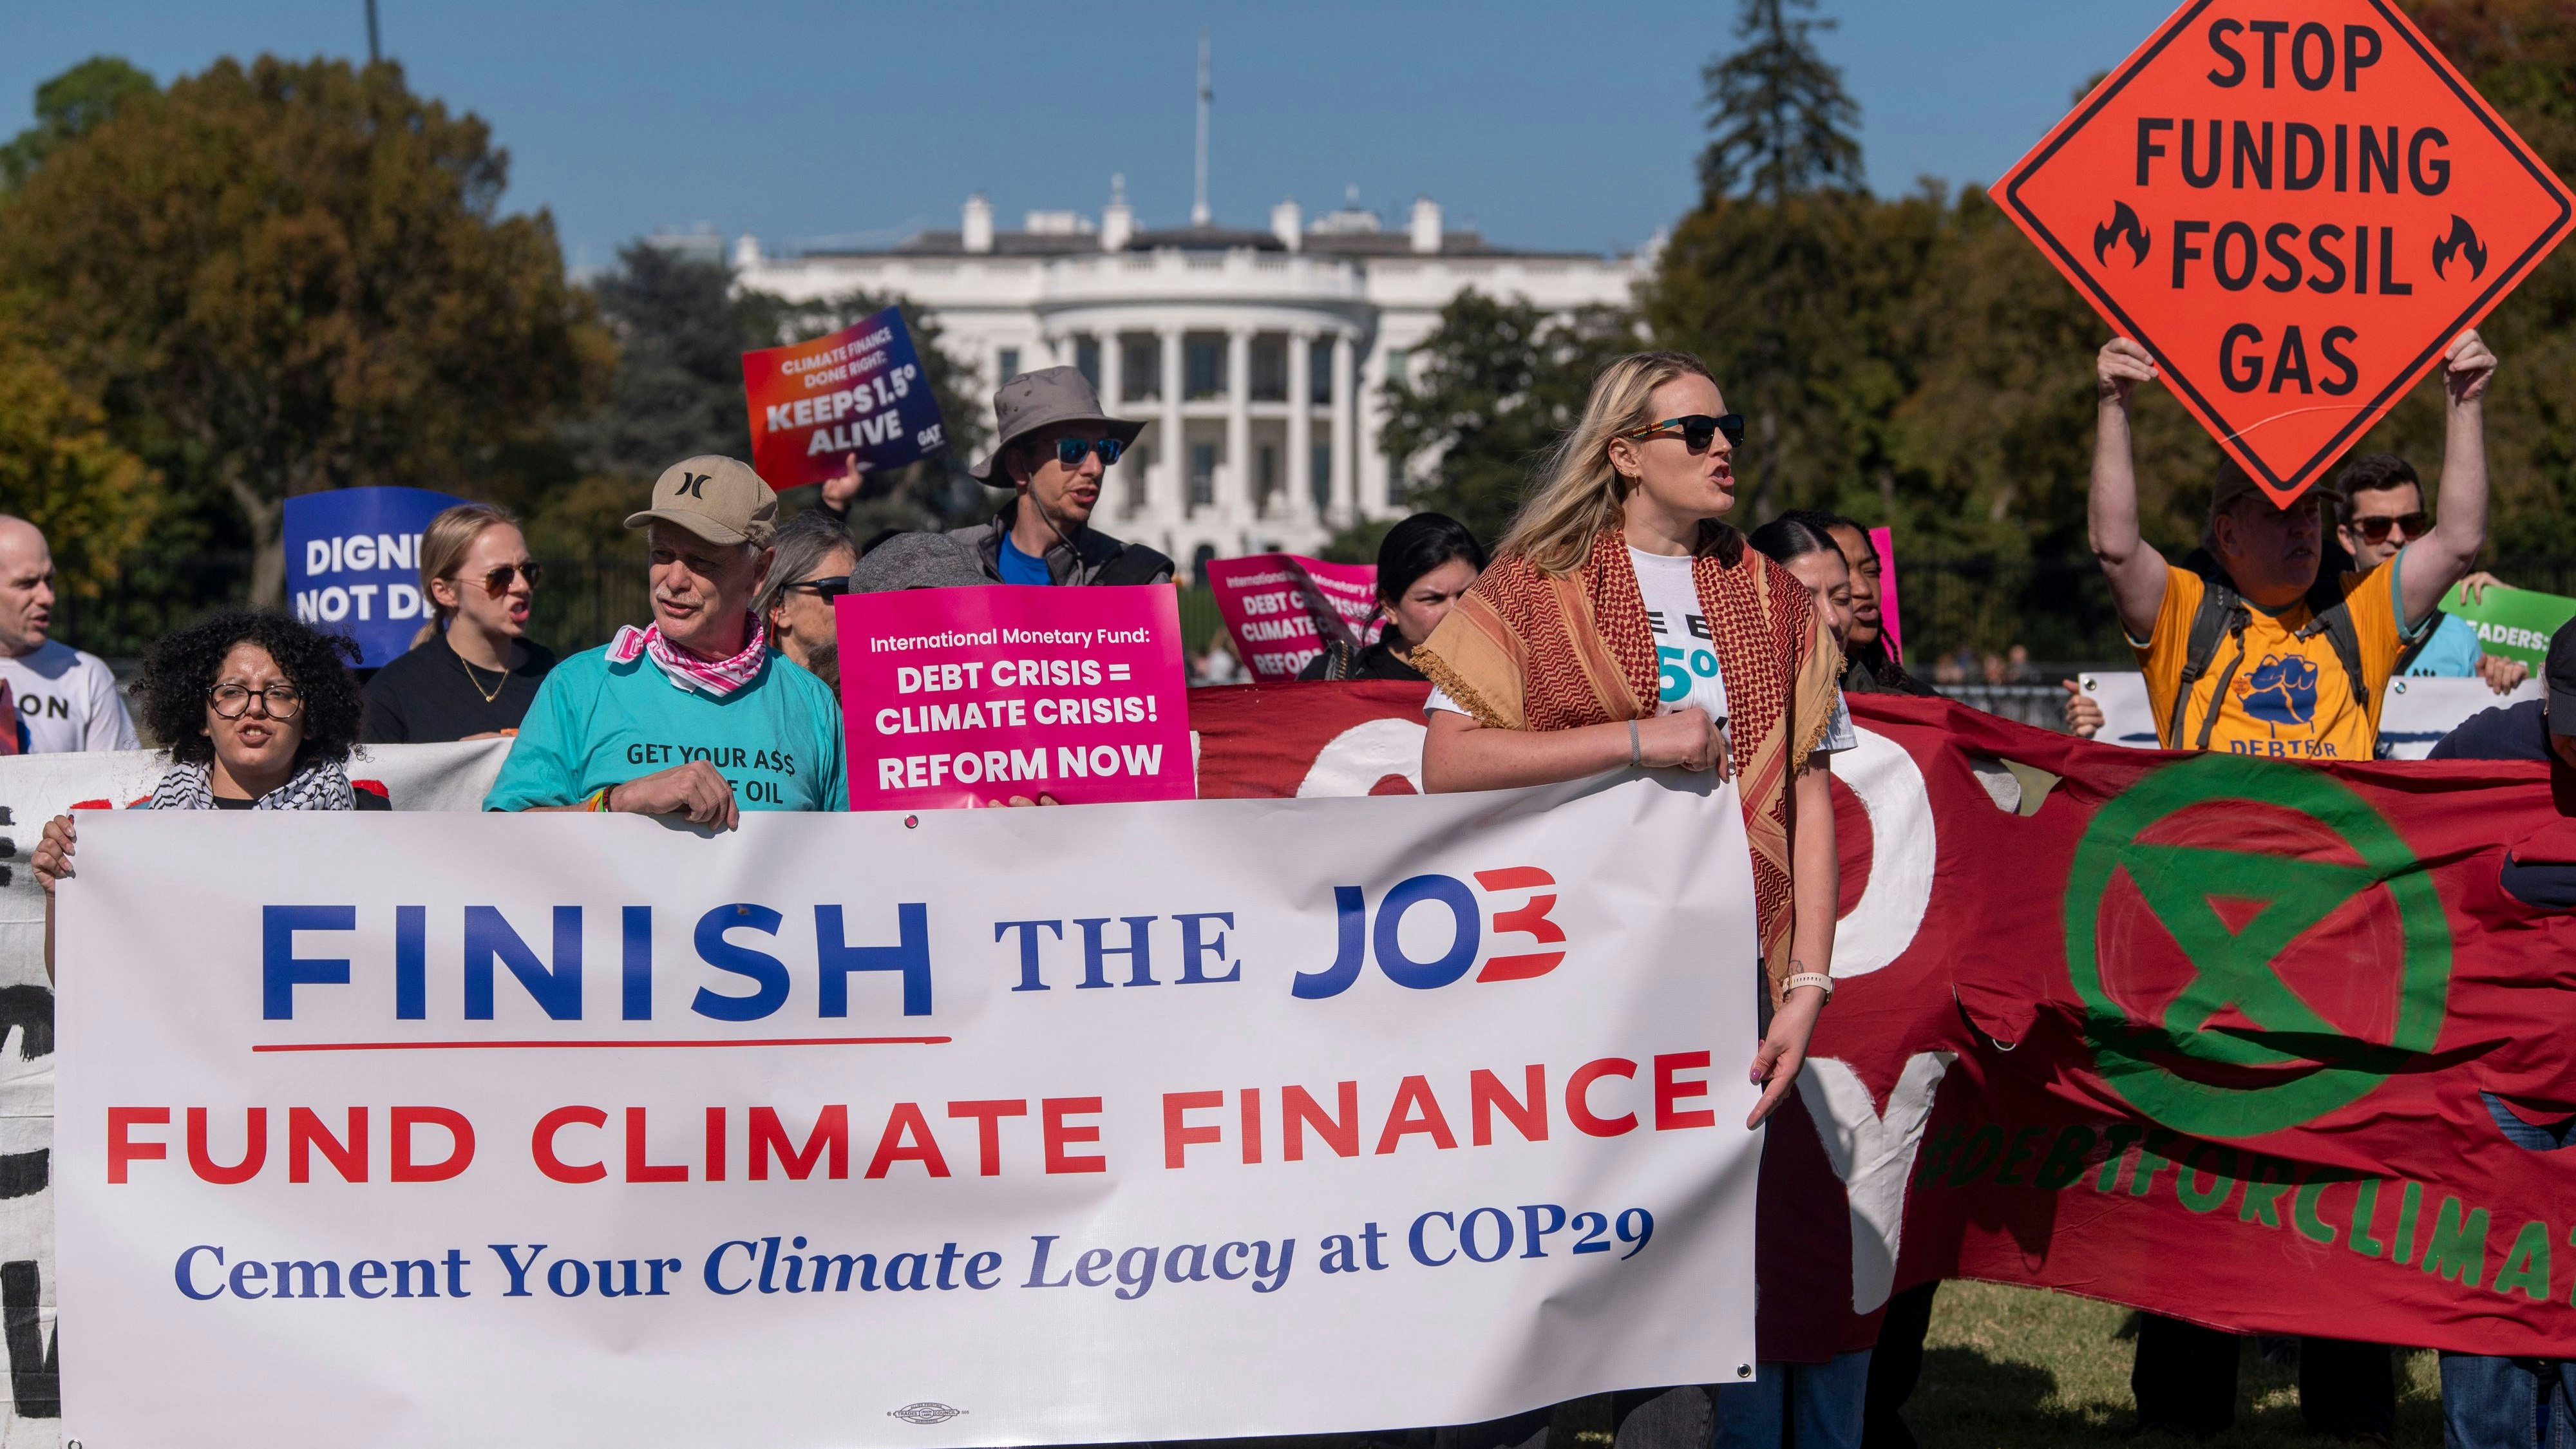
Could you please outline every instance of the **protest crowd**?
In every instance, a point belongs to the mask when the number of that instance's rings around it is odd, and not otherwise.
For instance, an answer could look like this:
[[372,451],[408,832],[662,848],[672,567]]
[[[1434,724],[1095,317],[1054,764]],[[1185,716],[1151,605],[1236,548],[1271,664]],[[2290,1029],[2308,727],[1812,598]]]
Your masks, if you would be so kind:
[[[522,348],[537,423],[439,464],[239,488],[259,564],[214,607],[160,576],[146,641],[111,649],[69,612],[117,603],[113,512],[0,496],[0,778],[51,791],[27,853],[0,1044],[50,1042],[62,986],[66,1068],[0,1072],[1,1130],[61,1109],[62,1135],[0,1156],[0,1203],[46,1195],[73,1355],[127,1350],[85,1330],[78,1271],[115,1265],[173,1313],[265,1348],[265,1298],[350,1301],[286,1328],[395,1376],[317,1368],[332,1391],[416,1410],[441,1355],[567,1349],[567,1386],[689,1372],[617,1313],[706,1306],[728,1352],[930,1357],[988,1335],[998,1367],[852,1433],[865,1445],[1106,1439],[1063,1427],[1225,1420],[1241,1386],[1117,1356],[1172,1347],[1172,1364],[1227,1364],[1291,1336],[1415,1349],[1300,1449],[1915,1449],[1972,1358],[1941,1345],[1963,1298],[2043,1288],[2117,1308],[2118,1435],[2394,1446],[2437,1417],[2445,1449],[2576,1449],[2576,609],[2515,546],[2535,535],[2531,456],[2566,457],[2557,402],[2517,377],[2567,349],[2497,307],[2576,222],[2576,200],[2396,9],[2299,0],[2292,19],[2187,7],[1991,189],[1869,200],[1807,36],[1814,0],[1745,1],[1737,56],[1712,65],[1703,203],[1632,312],[1552,312],[1467,291],[1369,383],[1377,503],[1351,503],[1346,414],[1358,335],[1048,335],[976,372],[938,349],[938,321],[869,291],[805,302],[713,296],[721,428],[599,428],[575,483],[470,477],[532,442],[593,383]],[[345,1105],[99,1096],[100,1025],[175,1022],[265,1070],[385,1084]],[[249,1249],[275,1179],[336,1213],[454,1203],[499,1269],[467,1311],[464,1252]],[[1291,494],[1323,557],[1149,529],[1146,480],[1218,509],[1209,435],[1226,393],[1226,491]],[[698,1261],[587,1257],[561,1230],[573,1211],[622,1254],[647,1184],[773,1215]],[[238,908],[259,1028],[135,1004]],[[1314,236],[1444,258],[1436,205],[1409,236],[1278,210],[1239,270],[1305,278]],[[529,1157],[473,1181],[474,1125],[417,1082],[581,1084],[483,1135]],[[1805,357],[1789,316],[1935,253],[1913,300]],[[2064,598],[1972,580],[1967,609],[1940,548],[2000,540],[2082,572]],[[35,1266],[0,1252],[0,1365],[58,1377]],[[591,633],[552,614],[585,557],[614,560]],[[1821,136],[1801,160],[1757,156],[1764,117],[1807,108]],[[129,1049],[125,1082],[204,1069],[217,1048]],[[1116,1412],[1011,1403],[996,1382],[1077,1383]],[[2507,30],[2567,6],[2424,2]],[[472,859],[415,842],[511,836],[545,859]],[[1458,1306],[1505,1302],[1447,1383]],[[1807,104],[1746,80],[1769,61],[1811,66]],[[2349,205],[2349,218],[2214,218],[2227,206]],[[0,149],[0,223],[42,156]],[[637,416],[691,361],[663,355],[625,397]],[[1277,1080],[1262,1051],[1332,1062],[1332,1081]],[[482,1243],[482,1211],[527,1209],[523,1243]],[[979,193],[955,242],[989,256],[993,206]],[[19,296],[0,285],[0,414]],[[1496,395],[1475,351],[1517,335]]]
[[[1167,585],[1172,561],[1093,526],[1105,472],[1142,426],[1110,415],[1077,369],[1059,366],[1007,379],[993,399],[997,440],[979,477],[1009,497],[987,524],[853,541],[845,525],[846,486],[782,521],[779,494],[744,461],[712,455],[672,461],[624,523],[644,543],[652,613],[600,647],[559,659],[525,631],[542,575],[512,514],[482,503],[446,509],[424,529],[418,585],[434,610],[409,651],[359,684],[347,641],[281,614],[229,611],[159,641],[125,703],[99,660],[51,639],[48,541],[22,520],[0,522],[0,676],[18,696],[63,704],[20,713],[24,752],[134,749],[138,722],[168,757],[149,810],[385,810],[351,775],[366,746],[513,737],[486,810],[635,813],[728,830],[747,812],[850,809],[835,602],[853,594],[1008,585],[1072,588]],[[1879,605],[1884,562],[1857,521],[1805,510],[1735,527],[1744,422],[1696,357],[1650,351],[1604,367],[1579,418],[1537,466],[1516,522],[1490,546],[1451,517],[1418,513],[1385,532],[1375,572],[1380,628],[1326,636],[1299,679],[1428,683],[1420,777],[1428,792],[1508,789],[1638,768],[1733,780],[1742,794],[1758,904],[1758,978],[1719,988],[1757,993],[1764,1033],[1745,1048],[1761,1123],[1791,1090],[1820,1014],[1832,1010],[1837,874],[1830,774],[1856,742],[1847,695],[1934,696],[1894,650]],[[2357,458],[2309,499],[2278,507],[2232,462],[2213,479],[2204,546],[2174,563],[2141,540],[2130,450],[2130,399],[2157,374],[2143,348],[2117,337],[2099,355],[2091,534],[2169,750],[2266,751],[2265,691],[2299,688],[2316,713],[2300,762],[2371,759],[2383,693],[2410,669],[2519,685],[2519,666],[2487,658],[2435,604],[2471,571],[2485,538],[2484,396],[2497,359],[2469,332],[2443,354],[2447,434],[2430,508],[2415,467],[2391,456]],[[1754,1382],[1713,1389],[1716,1444],[1903,1447],[1936,1285],[1898,1292],[1869,1345],[1770,1355]],[[2136,1338],[2138,1425],[2198,1438],[2225,1430],[2235,1412],[2238,1340],[2212,1328],[2148,1313]],[[2444,1354],[2442,1399],[2452,1445],[2524,1445],[2534,1405],[2567,1405],[2567,1363]],[[2302,1408],[2315,1431],[2356,1442],[2389,1442],[2396,1414],[2392,1347],[2312,1337],[2297,1343]],[[2576,625],[2551,641],[2544,698],[2476,715],[2435,755],[2576,763]],[[2576,866],[2509,866],[2502,888],[2538,909],[2576,909]],[[1458,1449],[1544,1443],[1551,1415],[1545,1410],[1437,1434]],[[48,822],[32,865],[48,892],[77,871],[80,836],[69,815]],[[2101,712],[2080,692],[2067,705],[2075,732],[2097,729]],[[1765,1221],[1761,1233],[1797,1240],[1802,1223]],[[1654,1395],[1629,1391],[1613,1407],[1622,1419]],[[2537,1140],[2567,1126],[2520,1123]]]

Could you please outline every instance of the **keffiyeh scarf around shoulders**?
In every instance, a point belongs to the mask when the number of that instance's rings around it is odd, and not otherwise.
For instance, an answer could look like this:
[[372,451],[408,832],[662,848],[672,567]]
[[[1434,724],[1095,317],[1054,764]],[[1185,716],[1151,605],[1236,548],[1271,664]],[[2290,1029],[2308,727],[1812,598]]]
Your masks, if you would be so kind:
[[[351,811],[355,809],[354,789],[342,764],[318,760],[297,771],[284,784],[260,797],[250,808],[259,811]],[[166,773],[153,792],[147,808],[159,810],[211,810],[216,808],[211,791],[209,766],[202,764],[178,764]]]
[[[1499,557],[1412,656],[1415,664],[1485,727],[1547,732],[1653,715],[1659,696],[1655,646],[1623,534],[1609,527],[1596,534],[1587,560],[1571,575],[1548,575],[1520,556]],[[1734,760],[1748,834],[1764,969],[1776,1003],[1790,968],[1791,906],[1789,781],[1795,770],[1822,742],[1837,702],[1841,655],[1807,588],[1779,565],[1747,548],[1741,534],[1721,525],[1694,561],[1694,583],[1711,628],[1727,693]]]

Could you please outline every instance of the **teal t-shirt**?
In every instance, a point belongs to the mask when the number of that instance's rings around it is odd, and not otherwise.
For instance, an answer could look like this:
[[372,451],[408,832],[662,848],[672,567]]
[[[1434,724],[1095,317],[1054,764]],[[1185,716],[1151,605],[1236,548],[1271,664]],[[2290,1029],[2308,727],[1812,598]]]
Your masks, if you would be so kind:
[[724,700],[678,687],[646,656],[611,664],[605,646],[561,660],[540,686],[505,763],[483,802],[488,811],[577,804],[595,791],[696,760],[708,760],[733,784],[738,807],[744,810],[839,811],[848,809],[842,715],[828,685],[773,650],[756,680]]

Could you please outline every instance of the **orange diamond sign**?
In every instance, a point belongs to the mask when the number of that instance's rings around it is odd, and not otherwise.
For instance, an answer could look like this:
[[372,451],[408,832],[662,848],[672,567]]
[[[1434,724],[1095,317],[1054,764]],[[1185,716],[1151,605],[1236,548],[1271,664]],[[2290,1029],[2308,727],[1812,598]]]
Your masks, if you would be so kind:
[[2313,483],[2566,235],[2572,214],[2568,190],[2389,0],[2192,0],[2096,88],[1996,186],[2006,212],[2111,325],[2149,350],[2171,390],[2283,507]]

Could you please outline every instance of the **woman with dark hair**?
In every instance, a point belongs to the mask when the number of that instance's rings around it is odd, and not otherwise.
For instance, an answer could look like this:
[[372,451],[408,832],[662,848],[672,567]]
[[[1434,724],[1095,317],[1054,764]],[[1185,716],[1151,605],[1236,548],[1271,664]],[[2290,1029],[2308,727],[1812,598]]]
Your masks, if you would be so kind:
[[1484,548],[1465,525],[1445,515],[1425,512],[1412,515],[1395,525],[1382,540],[1377,559],[1376,590],[1386,624],[1378,640],[1362,650],[1336,639],[1300,672],[1300,680],[1392,680],[1427,683],[1427,677],[1411,664],[1411,655],[1480,576],[1488,560]]
[[1781,516],[1799,521],[1829,536],[1848,564],[1851,593],[1850,621],[1843,643],[1846,668],[1839,684],[1844,693],[1890,693],[1939,698],[1937,690],[1909,673],[1891,650],[1881,604],[1884,563],[1865,529],[1857,520],[1819,510],[1798,510]]
[[[344,769],[360,733],[364,701],[346,660],[355,652],[346,638],[322,634],[282,614],[234,610],[160,640],[150,651],[136,686],[146,731],[166,742],[173,763],[143,809],[348,811],[390,809],[388,800],[354,789]],[[47,897],[47,961],[51,971],[53,894],[58,881],[71,875],[76,840],[73,817],[64,814],[49,821],[30,863]]]
[[1807,586],[1838,647],[1846,645],[1853,623],[1853,577],[1846,558],[1822,515],[1801,511],[1784,514],[1755,529],[1746,540],[1752,548],[1785,567],[1799,582]]

